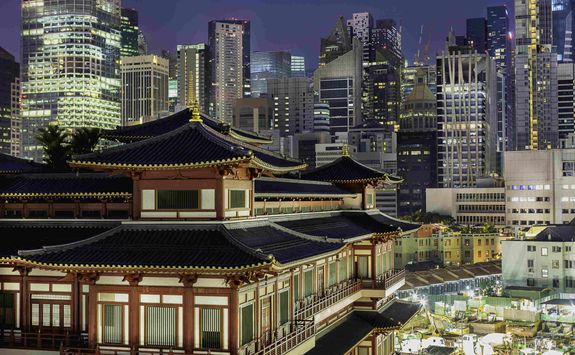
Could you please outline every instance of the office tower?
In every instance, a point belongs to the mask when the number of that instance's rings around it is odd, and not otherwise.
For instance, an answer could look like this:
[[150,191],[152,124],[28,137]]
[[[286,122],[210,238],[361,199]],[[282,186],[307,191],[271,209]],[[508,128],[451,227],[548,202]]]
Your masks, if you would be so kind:
[[314,97],[310,79],[306,77],[292,77],[288,78],[273,78],[267,80],[268,97],[273,98],[274,104],[274,109],[273,128],[279,131],[280,137],[283,137],[300,133],[312,131],[313,127],[313,113]]
[[408,95],[412,92],[416,84],[416,77],[419,71],[423,71],[425,74],[425,80],[430,91],[435,95],[436,93],[436,70],[435,65],[416,65],[404,66],[402,69],[402,77],[401,84],[402,98],[402,102],[406,99]]
[[169,63],[167,59],[154,55],[147,55],[145,56],[130,56],[121,58],[122,96],[122,119],[123,125],[131,125],[150,121],[156,118],[160,112],[168,111],[169,106],[168,97],[168,87]]
[[35,138],[38,129],[45,126],[52,121],[58,121],[62,127],[86,127],[113,128],[121,124],[120,103],[120,78],[119,61],[121,40],[120,23],[120,0],[85,1],[81,0],[58,0],[47,2],[40,2],[33,0],[22,0],[22,75],[23,97],[22,104],[23,156],[40,160],[42,152]]
[[147,55],[148,53],[148,46],[146,38],[144,34],[141,30],[139,30],[138,35],[138,54],[141,55]]
[[343,17],[340,17],[336,23],[336,24],[328,36],[324,38],[321,38],[320,45],[320,50],[319,67],[324,66],[344,54],[352,50],[353,44],[346,22]]
[[367,12],[362,13],[354,13],[351,19],[347,21],[347,25],[349,29],[351,36],[358,39],[362,43],[363,47],[363,59],[364,63],[369,63],[372,59],[373,55],[372,54],[373,50],[372,39],[372,31],[375,25],[374,20],[371,14]]
[[487,53],[481,54],[469,47],[448,46],[447,50],[437,57],[437,83],[438,163],[438,186],[445,188],[459,188],[475,186],[476,180],[494,171],[496,140],[496,135],[494,131],[496,126],[496,106],[494,102],[496,95],[496,70],[495,65]]
[[397,152],[397,174],[404,179],[398,190],[398,215],[403,216],[411,214],[419,210],[426,211],[426,189],[435,187],[437,183],[437,122],[436,99],[435,94],[430,90],[428,81],[428,71],[426,67],[421,67],[415,74],[413,89],[403,102],[401,115],[399,121],[400,129],[398,133]]
[[299,77],[306,76],[306,74],[305,57],[301,56],[293,56],[292,54],[291,59],[291,76],[295,77]]
[[557,56],[553,47],[551,0],[515,0],[515,7],[516,51],[515,62],[515,148],[519,150],[530,149],[544,149],[557,147],[559,143],[557,112]]
[[574,120],[575,112],[575,63],[571,62],[558,63],[558,66],[558,118],[558,124],[559,138],[561,143],[561,147],[565,147],[565,142],[569,137],[569,135],[575,135],[575,124]]
[[573,53],[573,33],[575,21],[573,14],[573,10],[575,10],[575,0],[552,0],[552,12],[553,34],[553,44],[556,48],[558,62],[571,62],[574,60]]
[[353,49],[338,57],[327,64],[319,67],[314,73],[313,77],[314,85],[314,89],[319,96],[320,102],[327,102],[330,106],[330,128],[332,135],[343,132],[338,139],[347,139],[347,133],[350,127],[353,127],[361,122],[361,97],[360,93],[362,89],[362,46],[358,39],[353,39]]
[[402,58],[402,45],[401,28],[396,24],[395,20],[391,19],[381,19],[376,21],[376,25],[372,32],[372,45],[376,48],[386,48],[392,52],[397,58]]
[[240,97],[250,97],[250,22],[246,20],[227,19],[209,21],[209,46],[211,66],[212,94],[212,101],[214,105],[214,113],[216,118],[228,123],[232,123],[234,101]]
[[313,132],[328,132],[329,134],[330,128],[330,108],[329,104],[325,103],[315,103],[314,105],[313,128]]
[[509,16],[506,6],[495,6],[487,8],[487,51],[494,60],[497,67],[498,75],[497,89],[498,93],[497,100],[498,124],[498,160],[501,161],[501,152],[510,149],[514,146],[513,142],[514,132],[513,134],[514,123],[513,119],[514,115],[512,76],[511,63],[512,58],[511,47],[511,37],[509,25]]
[[176,75],[177,81],[178,105],[182,107],[190,107],[197,102],[201,112],[212,115],[213,109],[211,98],[212,82],[211,78],[212,72],[210,65],[210,51],[207,45],[203,43],[183,45],[177,45],[177,70]]
[[402,60],[392,51],[385,47],[377,47],[375,50],[375,55],[373,59],[364,69],[362,100],[362,115],[364,120],[371,119],[380,121],[394,128],[397,128],[397,120],[399,116],[401,99],[401,76]]
[[138,37],[140,32],[138,25],[138,13],[135,9],[129,8],[121,8],[121,45],[120,52],[121,56],[135,56],[139,55]]
[[167,50],[161,50],[161,57],[167,59],[169,63],[168,89],[169,112],[175,112],[178,101],[178,94],[177,71],[178,66],[177,59],[177,54]]
[[484,53],[487,51],[488,33],[487,26],[487,22],[485,18],[470,18],[466,20],[466,37],[468,41],[468,44],[474,48],[480,53]]
[[17,107],[15,107],[14,97],[15,91],[19,85],[20,65],[15,60],[14,56],[0,46],[0,153],[7,154],[12,154],[12,146],[13,132],[16,127],[13,127],[16,123],[17,118],[14,111]]
[[276,79],[286,78],[291,76],[291,53],[283,51],[271,52],[260,52],[258,51],[251,54],[251,62],[250,66],[251,74],[251,97],[258,97],[263,94],[267,94],[267,79],[278,78]]

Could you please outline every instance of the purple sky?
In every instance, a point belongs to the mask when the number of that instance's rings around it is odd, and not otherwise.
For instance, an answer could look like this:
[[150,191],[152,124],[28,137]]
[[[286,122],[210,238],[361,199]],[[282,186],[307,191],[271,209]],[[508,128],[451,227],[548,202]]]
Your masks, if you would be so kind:
[[[174,50],[177,44],[207,41],[207,24],[209,20],[228,17],[247,18],[252,22],[252,50],[290,50],[293,54],[304,55],[311,67],[316,67],[319,53],[319,38],[328,34],[338,16],[350,17],[353,12],[371,12],[375,19],[391,17],[402,24],[403,32],[403,47],[406,58],[411,62],[418,47],[420,26],[425,24],[426,36],[431,37],[431,55],[442,48],[444,37],[452,26],[458,34],[464,34],[465,18],[485,16],[487,6],[506,4],[512,12],[513,0],[314,0],[123,0],[123,6],[136,8],[140,14],[140,25],[147,37],[150,51],[155,53],[164,48]],[[0,45],[19,57],[20,0],[0,0]]]

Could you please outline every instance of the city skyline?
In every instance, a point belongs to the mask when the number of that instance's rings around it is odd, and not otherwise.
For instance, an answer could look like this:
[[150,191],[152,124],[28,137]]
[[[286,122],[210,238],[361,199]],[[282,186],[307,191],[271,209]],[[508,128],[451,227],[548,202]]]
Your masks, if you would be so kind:
[[[260,0],[249,0],[239,3],[228,0],[213,2],[206,1],[178,3],[172,0],[174,6],[157,6],[157,2],[138,0],[123,0],[121,6],[134,8],[139,12],[140,26],[146,37],[151,53],[159,54],[162,49],[175,50],[177,44],[207,42],[208,22],[212,20],[233,17],[250,20],[252,24],[251,34],[252,40],[252,51],[269,51],[286,50],[295,55],[304,55],[309,69],[317,68],[319,53],[318,37],[327,35],[339,16],[350,18],[353,12],[370,12],[376,18],[394,18],[402,27],[403,49],[405,58],[411,62],[419,46],[420,26],[425,25],[424,41],[430,36],[430,53],[432,57],[443,49],[445,37],[452,26],[457,34],[465,34],[465,18],[486,16],[486,6],[507,5],[510,15],[513,16],[513,0],[481,0],[470,3],[453,0],[444,0],[441,4],[424,2],[413,0],[405,1],[393,0],[377,5],[367,0],[356,1],[352,5],[339,0],[334,3],[323,0],[315,1],[311,4],[299,0],[292,2],[281,0],[266,3]],[[0,3],[0,30],[3,34],[3,40],[0,45],[11,53],[20,61],[20,0],[5,0]],[[294,26],[290,23],[297,17],[307,26]],[[278,12],[285,15],[286,11],[292,16],[277,16]],[[418,11],[412,11],[414,4],[419,7]]]

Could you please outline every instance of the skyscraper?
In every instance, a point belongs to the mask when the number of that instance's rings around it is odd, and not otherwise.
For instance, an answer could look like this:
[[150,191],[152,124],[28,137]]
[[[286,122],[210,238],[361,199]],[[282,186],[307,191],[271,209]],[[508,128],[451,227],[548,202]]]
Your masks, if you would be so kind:
[[552,3],[553,40],[553,44],[556,48],[558,60],[560,62],[570,62],[574,61],[573,50],[573,35],[575,20],[573,16],[573,11],[575,8],[575,0],[553,0]]
[[177,71],[176,75],[177,79],[178,105],[185,107],[190,107],[197,102],[201,112],[208,114],[213,114],[213,107],[210,100],[212,83],[211,78],[212,70],[210,66],[210,52],[207,45],[203,43],[183,45],[177,45]]
[[398,58],[402,58],[402,42],[401,29],[393,19],[381,19],[376,21],[376,26],[372,32],[372,44],[375,48],[379,48],[383,47],[389,50]]
[[466,20],[466,36],[468,43],[480,53],[485,53],[487,50],[487,43],[488,39],[487,30],[487,22],[485,18],[470,18]]
[[496,134],[493,132],[496,126],[496,106],[494,102],[496,95],[496,70],[495,65],[487,53],[480,54],[470,47],[448,46],[447,50],[437,57],[437,90],[438,162],[438,186],[445,188],[455,188],[474,187],[478,178],[485,176],[495,170],[496,154]]
[[22,114],[23,138],[23,156],[40,160],[42,152],[35,139],[38,129],[56,120],[64,127],[87,127],[114,128],[120,124],[120,77],[119,62],[121,41],[120,22],[120,0],[87,1],[83,0],[59,0],[40,2],[33,0],[22,0],[22,60],[23,110]]
[[292,55],[291,58],[291,76],[295,77],[299,77],[306,76],[306,74],[305,57],[301,56],[296,56]]
[[320,54],[319,63],[320,67],[329,63],[335,59],[348,52],[352,49],[352,40],[346,22],[343,17],[340,17],[332,30],[328,36],[324,38],[321,38],[320,45]]
[[228,123],[232,124],[234,101],[238,98],[250,96],[250,22],[246,20],[227,19],[210,21],[208,31],[210,56],[212,72],[211,76],[212,82],[212,93],[215,117]]
[[169,63],[167,59],[154,55],[148,55],[144,56],[134,56],[122,57],[121,62],[122,90],[122,117],[123,125],[129,125],[141,123],[156,119],[158,114],[168,110],[168,87]]
[[559,143],[558,125],[557,88],[557,55],[553,47],[551,0],[515,0],[515,7],[516,49],[515,64],[515,142],[517,150],[530,149],[546,149],[550,147],[558,147]]
[[268,79],[267,84],[268,96],[273,98],[274,104],[273,129],[279,130],[279,135],[283,137],[300,133],[312,131],[313,127],[313,113],[314,97],[311,85],[311,79],[304,77],[285,77],[283,78],[274,78]]
[[0,46],[0,153],[7,154],[11,154],[12,151],[11,146],[13,128],[14,114],[13,110],[14,86],[18,85],[20,66],[15,60],[14,56]]
[[575,135],[575,124],[574,120],[575,114],[575,63],[571,62],[558,63],[558,121],[559,138],[562,142],[568,139],[570,135]]
[[262,94],[267,94],[267,79],[278,78],[286,78],[291,76],[291,54],[285,51],[265,52],[256,51],[251,54],[251,62],[250,66],[251,70],[251,97],[258,97]]
[[121,8],[121,47],[120,52],[121,56],[134,56],[139,55],[138,41],[139,31],[138,23],[139,23],[138,17],[138,13],[135,9],[129,8]]
[[367,12],[357,13],[352,14],[352,18],[346,22],[348,26],[352,37],[358,39],[362,43],[363,47],[363,60],[365,64],[371,61],[373,56],[372,33],[375,24],[373,18],[371,14]]

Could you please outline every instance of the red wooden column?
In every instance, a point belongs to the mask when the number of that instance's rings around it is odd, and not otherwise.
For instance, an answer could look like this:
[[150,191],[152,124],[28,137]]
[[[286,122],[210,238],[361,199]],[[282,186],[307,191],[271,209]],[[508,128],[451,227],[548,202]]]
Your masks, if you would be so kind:
[[71,280],[72,287],[71,312],[72,319],[71,326],[73,334],[78,334],[81,332],[81,328],[80,324],[81,320],[80,314],[81,314],[80,304],[79,300],[81,296],[81,287],[79,284],[78,275],[75,273],[69,273],[67,278]]
[[225,219],[225,196],[224,179],[224,172],[219,172],[216,179],[215,199],[216,219],[221,220]]
[[129,326],[128,343],[130,347],[137,349],[140,345],[139,338],[140,338],[139,329],[140,329],[139,322],[144,320],[140,320],[140,295],[141,291],[138,286],[139,282],[141,282],[144,277],[140,274],[129,274],[124,277],[124,281],[128,282],[130,286],[129,291],[129,303],[128,307],[129,313],[128,317],[129,321]]
[[239,348],[239,286],[234,285],[230,285],[231,289],[229,300],[229,325],[228,323],[229,348],[232,355],[237,355]]
[[195,326],[194,321],[195,309],[194,290],[193,285],[197,282],[198,276],[186,274],[180,276],[180,281],[184,286],[183,311],[184,312],[183,317],[184,337],[183,342],[184,348],[186,353],[192,353],[195,346],[194,342]]
[[18,267],[17,270],[20,274],[20,326],[23,331],[30,331],[30,326],[29,322],[30,318],[29,293],[28,276],[30,269],[23,267]]
[[88,273],[84,274],[78,274],[80,292],[83,285],[89,285],[88,301],[87,308],[88,334],[88,343],[90,348],[95,348],[97,345],[97,323],[98,319],[97,310],[97,289],[96,282],[99,278],[99,275],[96,273]]
[[376,268],[376,261],[377,257],[376,248],[377,243],[376,241],[372,241],[371,256],[372,256],[371,261],[371,270],[372,276],[371,274],[372,283],[372,287],[375,288],[376,284],[377,271]]

